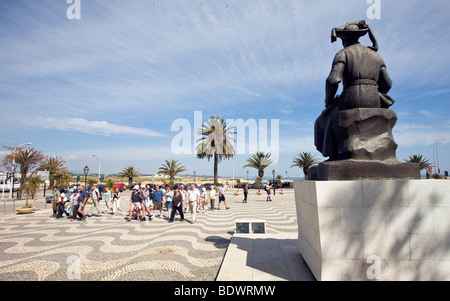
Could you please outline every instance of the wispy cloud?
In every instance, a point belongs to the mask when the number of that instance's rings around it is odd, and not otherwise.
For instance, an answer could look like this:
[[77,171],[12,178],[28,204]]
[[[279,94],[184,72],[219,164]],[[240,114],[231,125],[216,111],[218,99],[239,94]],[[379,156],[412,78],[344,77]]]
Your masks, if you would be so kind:
[[432,145],[436,141],[441,139],[445,139],[445,144],[450,143],[450,128],[436,128],[425,126],[421,126],[417,125],[406,128],[406,127],[395,128],[394,126],[393,135],[396,142],[399,146],[407,147],[428,146]]
[[36,117],[35,119],[25,121],[28,126],[39,127],[48,129],[52,128],[64,131],[75,132],[82,132],[87,134],[104,135],[110,136],[131,135],[137,136],[158,137],[164,136],[165,135],[152,130],[144,128],[139,128],[114,124],[104,121],[91,121],[81,118],[63,118],[41,117]]

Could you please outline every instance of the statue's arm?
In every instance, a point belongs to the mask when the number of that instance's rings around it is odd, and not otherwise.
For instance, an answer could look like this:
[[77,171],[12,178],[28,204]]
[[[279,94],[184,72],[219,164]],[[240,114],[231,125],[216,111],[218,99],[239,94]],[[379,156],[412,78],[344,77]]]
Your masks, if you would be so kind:
[[333,65],[332,69],[326,81],[326,86],[325,90],[326,94],[325,105],[327,107],[333,102],[340,83],[341,82],[343,73],[345,68],[345,64],[340,61],[336,61]]
[[382,66],[380,70],[380,73],[378,83],[378,90],[380,93],[387,94],[391,88],[392,86],[392,81],[387,71],[385,66]]

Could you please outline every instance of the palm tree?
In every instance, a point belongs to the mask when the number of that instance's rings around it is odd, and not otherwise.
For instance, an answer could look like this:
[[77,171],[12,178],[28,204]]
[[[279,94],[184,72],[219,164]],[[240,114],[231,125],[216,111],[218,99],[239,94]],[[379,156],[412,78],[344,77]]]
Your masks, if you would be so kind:
[[234,127],[231,127],[223,118],[219,118],[219,116],[212,116],[196,133],[196,135],[202,137],[197,140],[198,145],[196,147],[197,158],[207,158],[208,162],[212,157],[214,160],[214,184],[218,184],[218,163],[222,160],[232,158],[234,155],[234,140],[233,135],[237,133],[233,131]]
[[[271,155],[270,153],[260,152],[256,152],[256,153],[251,156],[251,157],[246,160],[247,164],[242,168],[250,167],[254,168],[258,170],[259,183],[262,183],[262,179],[264,175],[264,169],[268,166],[273,164],[273,160],[271,158],[270,160]],[[258,187],[260,186],[259,184]]]
[[114,183],[113,179],[109,178],[107,180],[106,178],[105,185],[105,186],[109,188],[111,191],[113,188],[115,183]]
[[98,182],[98,178],[89,177],[88,179],[87,177],[87,185],[91,187],[94,185],[96,185]]
[[424,169],[428,166],[430,166],[430,163],[428,159],[423,157],[422,155],[411,155],[413,156],[409,156],[409,159],[403,161],[410,163],[418,163],[421,171],[422,170]]
[[28,197],[31,197],[33,200],[35,196],[35,195],[39,189],[41,184],[44,182],[38,175],[33,175],[29,177],[23,190],[25,194],[27,197],[25,207],[28,207]]
[[305,179],[308,179],[308,171],[311,166],[320,162],[320,160],[315,158],[311,153],[307,152],[303,152],[294,157],[293,160],[293,165],[292,163],[291,168],[293,167],[297,167],[302,168],[305,176]]
[[55,174],[54,174],[53,178],[55,187],[68,188],[70,187],[70,183],[71,175],[67,172],[60,172]]
[[3,164],[6,166],[10,164],[14,158],[16,164],[20,165],[20,172],[21,176],[20,183],[20,189],[18,195],[21,199],[23,189],[24,189],[28,174],[34,172],[37,167],[40,166],[41,162],[44,160],[45,156],[42,152],[38,151],[33,148],[28,149],[9,147],[4,147],[9,149],[12,153],[3,159]]
[[258,177],[260,176],[256,177],[254,184],[258,186],[258,193],[260,193],[260,191],[261,181],[262,181],[260,177]]
[[282,180],[282,176],[281,175],[277,175],[276,178],[277,178],[277,182],[279,182],[281,186],[281,192],[283,192],[281,178]]
[[130,189],[133,182],[133,178],[136,177],[140,176],[141,174],[139,170],[133,166],[127,166],[118,174],[123,177],[127,177],[129,182]]
[[159,169],[158,173],[165,174],[169,176],[170,178],[170,185],[174,185],[174,180],[176,175],[185,171],[187,169],[183,166],[176,160],[170,159],[172,160],[165,160],[165,162]]
[[61,158],[57,156],[53,157],[47,157],[43,163],[42,163],[38,169],[38,170],[43,171],[48,171],[49,175],[50,187],[53,187],[55,179],[58,177],[57,174],[66,173],[68,172],[67,168],[63,166],[66,162]]

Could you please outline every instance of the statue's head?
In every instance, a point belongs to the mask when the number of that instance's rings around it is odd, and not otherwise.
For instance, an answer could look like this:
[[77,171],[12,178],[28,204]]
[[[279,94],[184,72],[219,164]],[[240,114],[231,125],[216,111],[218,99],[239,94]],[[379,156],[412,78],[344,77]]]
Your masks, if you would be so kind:
[[371,29],[365,22],[365,20],[360,20],[362,21],[347,23],[340,27],[332,28],[331,39],[332,43],[336,41],[338,37],[342,40],[344,45],[358,41],[358,39],[368,33],[369,33],[370,38],[373,43],[372,49],[376,51],[378,50],[378,45]]

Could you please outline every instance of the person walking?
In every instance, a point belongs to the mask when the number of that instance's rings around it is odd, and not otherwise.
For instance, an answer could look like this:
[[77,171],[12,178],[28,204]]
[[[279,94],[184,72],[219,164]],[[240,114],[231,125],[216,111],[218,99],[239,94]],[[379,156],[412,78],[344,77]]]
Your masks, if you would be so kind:
[[164,193],[157,184],[156,186],[156,190],[154,193],[154,212],[156,216],[156,211],[159,210],[159,217],[163,217],[162,210],[162,206],[165,196],[164,198]]
[[243,185],[243,189],[244,197],[243,203],[247,203],[248,191],[248,183],[244,183]]
[[184,221],[184,214],[182,206],[183,200],[183,198],[179,189],[175,189],[172,204],[172,210],[170,216],[169,223],[173,222],[177,211],[180,215],[180,221]]
[[56,219],[62,218],[64,213],[67,217],[69,217],[69,215],[65,208],[66,197],[64,193],[60,193],[57,202],[57,206],[58,210],[57,212]]
[[225,194],[226,189],[225,187],[225,183],[222,183],[222,185],[219,190],[219,199],[218,210],[220,210],[220,206],[222,202],[224,202],[226,209],[231,209],[227,206]]
[[99,204],[99,197],[100,193],[98,189],[96,184],[94,184],[91,189],[90,193],[92,201],[92,204],[90,212],[89,211],[88,216],[91,217],[92,216],[94,211],[95,211],[99,214],[95,216],[101,216],[101,212]]
[[78,200],[79,206],[77,209],[77,211],[81,213],[83,217],[80,219],[83,221],[85,221],[87,216],[85,213],[85,207],[88,200],[90,196],[89,197],[89,193],[82,184],[79,189],[80,191],[80,195]]
[[113,196],[112,201],[112,205],[113,215],[117,215],[116,214],[118,208],[121,212],[122,215],[123,213],[123,211],[120,206],[120,197],[121,193],[118,187],[116,187]]
[[69,215],[68,218],[71,218],[73,214],[74,203],[73,200],[76,195],[76,190],[71,189],[70,192],[71,193],[68,201],[69,205],[67,206],[66,211],[68,214]]
[[181,194],[183,199],[182,206],[183,211],[186,212],[187,210],[187,190],[186,192],[185,187],[186,186],[182,185],[181,185],[180,189],[181,187],[180,194]]
[[143,189],[142,193],[143,193],[142,211],[143,215],[143,219],[145,222],[146,218],[145,216],[147,212],[148,213],[148,217],[150,222],[152,220],[151,209],[151,201],[150,199],[151,189],[149,184],[145,185],[147,186],[141,186]]
[[207,207],[209,203],[209,195],[207,192],[205,187],[204,186],[201,190],[200,199],[200,213],[207,213]]
[[270,185],[266,183],[264,186],[264,188],[267,193],[267,198],[266,200],[267,202],[272,201],[271,198],[271,190],[270,192],[271,186],[272,188],[274,184],[273,183]]
[[136,184],[133,188],[133,190],[130,197],[130,203],[129,216],[127,220],[127,221],[131,221],[132,214],[135,209],[136,212],[136,220],[139,220],[141,207],[141,203],[142,195],[139,190],[139,186],[137,185]]
[[196,216],[197,208],[199,204],[200,200],[200,194],[198,190],[195,186],[195,184],[191,184],[190,188],[191,189],[187,191],[187,197],[189,204],[189,209],[191,213],[191,218],[192,222],[195,222],[196,220]]
[[74,193],[71,198],[72,198],[72,202],[73,208],[72,214],[70,218],[70,221],[75,221],[78,215],[80,218],[80,220],[85,220],[84,212],[80,210],[79,209],[81,204],[80,199],[80,191],[78,190],[74,190]]
[[166,208],[167,210],[169,216],[170,214],[170,210],[172,209],[172,205],[174,193],[172,189],[173,188],[169,186],[167,187],[166,198]]
[[54,218],[57,216],[58,208],[58,202],[60,194],[58,187],[53,187],[53,196],[51,204],[52,206],[52,214],[50,217]]
[[104,214],[109,214],[111,210],[111,206],[112,194],[108,187],[105,187],[104,197],[105,205],[105,209]]
[[216,196],[216,192],[214,188],[211,188],[211,190],[209,194],[210,204],[210,210],[213,211],[214,211]]

